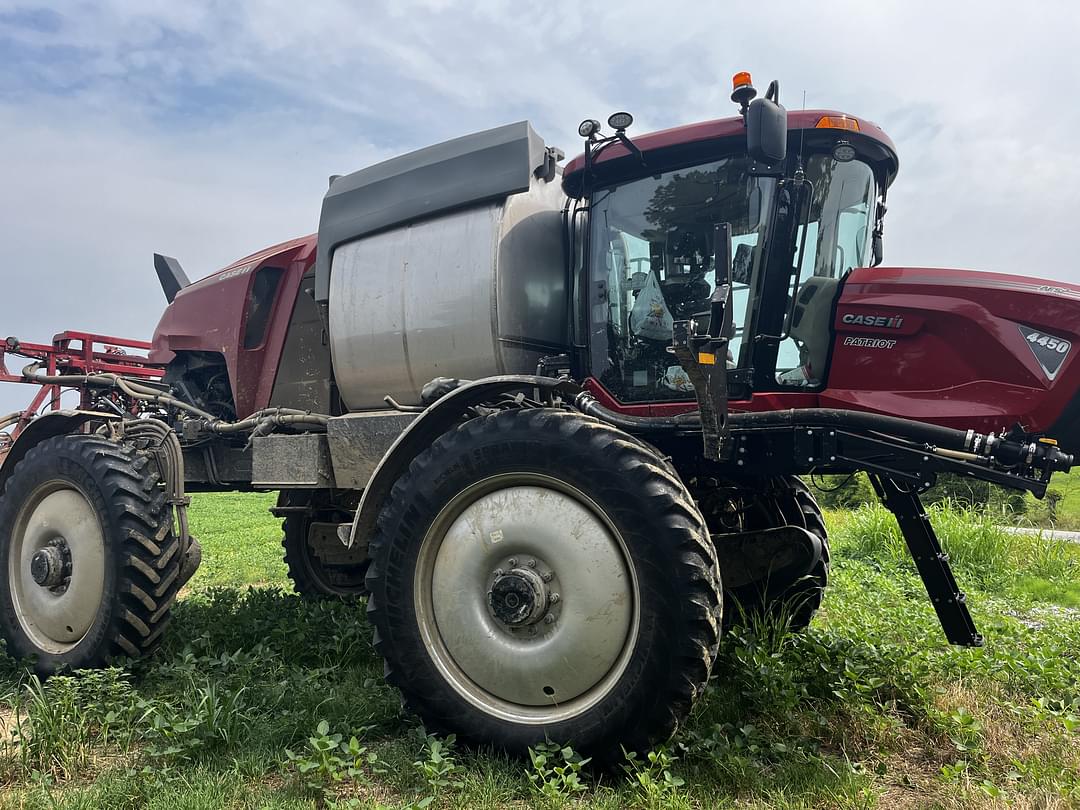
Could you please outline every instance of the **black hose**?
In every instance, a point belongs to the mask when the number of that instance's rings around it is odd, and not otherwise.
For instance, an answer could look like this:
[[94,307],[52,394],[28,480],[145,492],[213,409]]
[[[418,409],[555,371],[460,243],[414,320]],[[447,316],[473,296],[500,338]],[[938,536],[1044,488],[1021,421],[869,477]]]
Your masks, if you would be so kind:
[[268,408],[254,413],[239,422],[229,423],[203,410],[170,395],[134,381],[114,374],[76,375],[49,375],[40,373],[40,363],[34,362],[23,368],[23,376],[36,382],[76,388],[84,386],[119,390],[133,399],[150,402],[183,410],[205,421],[208,430],[219,433],[234,433],[262,427],[265,434],[277,426],[290,425],[316,430],[325,429],[329,416],[290,408]]
[[598,419],[628,432],[654,432],[667,433],[679,431],[700,429],[700,416],[695,412],[672,417],[639,417],[622,414],[611,410],[602,405],[588,392],[583,392],[574,399],[575,406],[583,413]]
[[808,408],[793,410],[737,413],[729,415],[729,425],[733,428],[753,428],[778,427],[807,428],[811,427],[844,429],[859,428],[895,436],[950,449],[970,451],[970,432],[891,416],[841,409]]
[[[960,450],[969,450],[969,432],[900,418],[848,410],[808,408],[804,409],[779,411],[732,413],[728,415],[728,426],[733,429],[778,427],[803,428],[818,427],[843,429],[860,428],[937,446]],[[629,432],[671,433],[680,431],[700,429],[700,416],[695,412],[672,417],[640,417],[624,415],[606,408],[587,392],[576,397],[575,405],[585,413]]]

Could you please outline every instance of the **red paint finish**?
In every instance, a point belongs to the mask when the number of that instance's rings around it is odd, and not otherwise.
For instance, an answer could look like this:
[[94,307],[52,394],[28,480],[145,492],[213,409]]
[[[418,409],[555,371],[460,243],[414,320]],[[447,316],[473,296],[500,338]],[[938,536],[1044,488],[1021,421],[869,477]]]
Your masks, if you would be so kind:
[[[1080,346],[1080,285],[975,271],[904,268],[855,269],[846,282],[836,309],[834,345],[826,389],[820,395],[820,406],[885,413],[958,428],[995,431],[1020,423],[1030,431],[1048,430],[1080,388],[1080,373],[1073,372]],[[1073,346],[1052,382],[1041,369],[1019,326],[1071,341]],[[880,317],[903,319],[898,327],[861,325],[849,323],[861,315],[864,323]],[[885,342],[881,348],[845,344],[845,340],[862,337]]]
[[[631,136],[634,144],[644,152],[745,134],[745,126],[741,116],[736,116],[682,126],[647,134]],[[877,125],[862,118],[831,110],[788,111],[788,130],[813,129],[823,116],[845,116],[858,122],[859,133],[848,133],[848,137],[864,136],[880,142],[895,156],[896,148],[887,134]],[[631,153],[623,144],[613,144],[594,158],[595,165],[626,156]],[[570,176],[584,169],[584,155],[579,155],[567,163],[564,169],[564,186]]]
[[[316,237],[311,235],[269,248],[240,260],[218,272],[183,289],[165,311],[155,332],[150,360],[166,365],[180,352],[213,352],[224,356],[239,419],[268,406],[289,322],[302,277],[314,262]],[[281,268],[285,271],[280,281],[262,345],[249,350],[242,348],[248,302],[256,272],[264,266]]]
[[[628,416],[655,417],[670,417],[697,410],[697,406],[694,400],[657,403],[645,403],[625,404],[618,401],[594,378],[585,379],[584,387],[605,407]],[[753,395],[749,400],[729,400],[729,412],[757,412],[818,407],[818,397],[817,393],[797,392],[766,392]]]

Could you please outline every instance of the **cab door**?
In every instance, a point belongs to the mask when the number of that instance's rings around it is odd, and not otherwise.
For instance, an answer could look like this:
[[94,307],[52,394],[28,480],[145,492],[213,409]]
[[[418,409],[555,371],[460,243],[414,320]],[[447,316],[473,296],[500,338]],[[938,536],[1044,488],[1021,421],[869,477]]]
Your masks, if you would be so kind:
[[770,376],[758,374],[756,390],[819,390],[825,387],[833,338],[833,314],[844,280],[851,270],[868,265],[870,236],[877,193],[873,172],[867,164],[858,161],[838,162],[829,155],[817,154],[807,160],[806,177],[809,184],[808,211],[804,203],[797,231],[793,269],[797,266],[797,279],[787,274],[788,292],[783,298],[788,308],[778,343],[774,370]]

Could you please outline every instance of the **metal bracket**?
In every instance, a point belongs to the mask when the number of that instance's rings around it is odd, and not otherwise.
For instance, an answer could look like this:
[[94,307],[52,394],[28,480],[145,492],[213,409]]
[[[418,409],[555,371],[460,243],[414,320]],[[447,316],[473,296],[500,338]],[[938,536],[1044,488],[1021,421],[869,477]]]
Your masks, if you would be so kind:
[[951,644],[976,647],[983,645],[983,638],[977,631],[967,606],[965,594],[960,590],[950,567],[947,555],[943,551],[916,491],[902,488],[890,477],[872,473],[868,476],[879,497],[895,516],[945,634]]
[[726,350],[728,341],[725,337],[698,336],[694,333],[695,320],[674,321],[673,328],[673,340],[671,350],[693,385],[701,420],[705,457],[713,461],[722,459],[727,449],[729,433],[727,423]]

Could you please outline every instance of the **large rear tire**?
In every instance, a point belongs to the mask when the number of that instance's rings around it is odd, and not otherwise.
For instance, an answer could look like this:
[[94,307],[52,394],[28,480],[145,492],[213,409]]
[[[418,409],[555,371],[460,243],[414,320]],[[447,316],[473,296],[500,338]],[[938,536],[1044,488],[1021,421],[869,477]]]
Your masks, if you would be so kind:
[[601,757],[616,752],[620,744],[638,752],[671,735],[705,687],[717,649],[722,608],[718,567],[701,515],[680,480],[648,449],[621,432],[577,413],[541,409],[505,412],[472,420],[445,434],[415,460],[393,488],[372,539],[368,613],[376,628],[375,647],[385,660],[387,677],[427,725],[516,753],[548,738]]
[[0,501],[0,629],[12,657],[35,659],[34,669],[48,675],[62,668],[76,669],[103,666],[116,656],[141,657],[152,651],[162,637],[180,584],[181,560],[179,541],[173,534],[171,509],[148,456],[129,444],[112,441],[100,436],[79,434],[53,437],[32,448],[13,470]]

